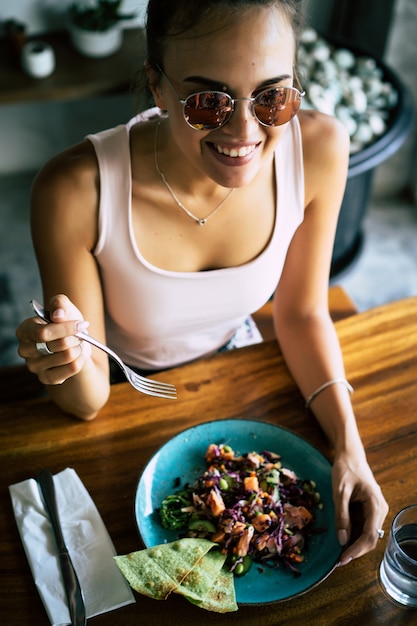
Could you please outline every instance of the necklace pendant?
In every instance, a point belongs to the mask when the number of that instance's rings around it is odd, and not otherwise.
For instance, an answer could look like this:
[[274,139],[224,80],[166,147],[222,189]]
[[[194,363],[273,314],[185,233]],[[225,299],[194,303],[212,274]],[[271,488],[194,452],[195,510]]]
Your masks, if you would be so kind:
[[208,214],[206,218],[201,219],[196,216],[183,205],[177,197],[172,188],[167,181],[163,173],[160,169],[158,161],[157,145],[158,141],[158,134],[160,123],[158,120],[155,131],[154,148],[154,152],[155,168],[160,176],[163,183],[169,192],[172,198],[180,209],[183,211],[200,226],[204,226],[209,219],[216,214],[229,199],[236,189],[232,188],[228,194],[212,212]]

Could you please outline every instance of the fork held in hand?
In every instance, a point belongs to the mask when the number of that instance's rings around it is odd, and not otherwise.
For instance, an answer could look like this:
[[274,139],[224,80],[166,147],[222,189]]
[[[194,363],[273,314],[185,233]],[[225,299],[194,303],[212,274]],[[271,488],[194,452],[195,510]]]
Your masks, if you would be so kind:
[[[80,339],[85,341],[106,352],[119,366],[122,370],[130,384],[137,390],[145,394],[158,397],[170,399],[176,399],[176,389],[174,385],[149,379],[139,374],[125,364],[119,356],[111,349],[86,333],[78,331],[75,335]],[[31,304],[36,314],[43,320],[48,323],[52,323],[49,312],[39,303],[35,300],[31,300]]]

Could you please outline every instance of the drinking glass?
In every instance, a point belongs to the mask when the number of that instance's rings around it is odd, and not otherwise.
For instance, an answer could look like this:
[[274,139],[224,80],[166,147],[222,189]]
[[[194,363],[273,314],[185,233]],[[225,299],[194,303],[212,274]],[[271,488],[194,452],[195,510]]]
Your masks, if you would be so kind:
[[382,587],[391,598],[404,605],[417,607],[417,503],[400,510],[395,517],[392,524],[386,549],[380,566],[379,575]]

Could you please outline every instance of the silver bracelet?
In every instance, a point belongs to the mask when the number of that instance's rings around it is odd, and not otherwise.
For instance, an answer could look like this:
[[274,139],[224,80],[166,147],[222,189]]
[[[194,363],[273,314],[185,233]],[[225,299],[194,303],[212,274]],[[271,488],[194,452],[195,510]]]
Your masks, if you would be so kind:
[[344,385],[352,395],[353,391],[353,388],[347,380],[343,378],[336,378],[328,381],[315,390],[305,401],[305,408],[309,408],[313,400],[324,390],[330,386],[334,384],[338,384],[339,383]]

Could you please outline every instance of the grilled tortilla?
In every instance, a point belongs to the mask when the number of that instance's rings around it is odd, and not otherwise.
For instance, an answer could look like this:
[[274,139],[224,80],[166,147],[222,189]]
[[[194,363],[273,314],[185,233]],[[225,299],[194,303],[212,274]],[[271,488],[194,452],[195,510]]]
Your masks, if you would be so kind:
[[212,550],[205,555],[191,572],[187,576],[175,592],[184,595],[187,599],[201,608],[212,611],[222,613],[234,611],[238,609],[236,602],[234,583],[234,578],[232,573],[222,569],[227,556],[218,550]]
[[133,589],[140,593],[159,600],[165,599],[173,592],[183,595],[189,600],[200,607],[205,609],[222,613],[237,610],[234,587],[233,575],[222,568],[226,557],[217,550],[210,551],[216,544],[208,540],[199,538],[185,538],[174,542],[157,546],[125,555],[114,557],[119,568]]

